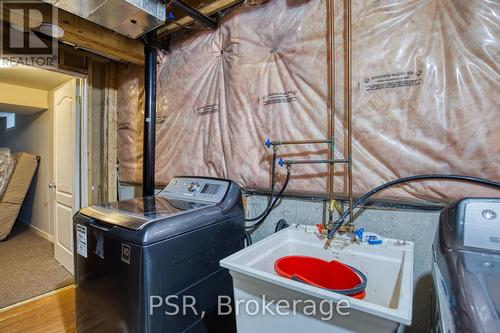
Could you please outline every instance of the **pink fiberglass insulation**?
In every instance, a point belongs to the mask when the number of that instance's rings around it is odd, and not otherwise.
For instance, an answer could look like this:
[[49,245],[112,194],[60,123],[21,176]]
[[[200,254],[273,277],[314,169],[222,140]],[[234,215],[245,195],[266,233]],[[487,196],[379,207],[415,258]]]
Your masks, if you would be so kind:
[[[355,194],[361,194],[385,182],[396,178],[425,173],[455,173],[500,180],[500,123],[498,18],[500,4],[485,1],[419,0],[365,1],[353,1],[353,166]],[[245,5],[225,16],[217,30],[180,33],[174,37],[169,51],[160,52],[158,59],[156,180],[158,185],[164,185],[175,175],[193,175],[231,178],[247,189],[269,189],[271,152],[262,144],[266,138],[286,140],[326,138],[328,129],[327,84],[326,2],[322,0],[271,1],[259,6]],[[119,78],[119,153],[121,182],[140,183],[142,170],[143,74],[141,67],[122,65]],[[426,181],[384,191],[378,197],[401,200],[449,201],[464,196],[498,195],[495,191],[469,184]],[[343,1],[336,1],[335,30],[335,58],[336,158],[344,157],[345,116],[343,110]],[[293,167],[289,191],[299,193],[327,193],[327,165],[298,165]],[[280,156],[291,159],[328,158],[326,144],[279,148]],[[334,191],[346,194],[345,167],[337,166]],[[284,179],[284,170],[279,170],[279,180]]]

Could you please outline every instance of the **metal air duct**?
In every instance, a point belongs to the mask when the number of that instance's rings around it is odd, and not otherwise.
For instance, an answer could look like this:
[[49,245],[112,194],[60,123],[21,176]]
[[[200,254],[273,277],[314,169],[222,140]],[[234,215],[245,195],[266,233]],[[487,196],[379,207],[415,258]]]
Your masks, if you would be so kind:
[[43,0],[43,1],[61,9],[83,18],[121,34],[132,38],[136,38],[158,27],[164,23],[166,18],[166,6],[164,2],[160,0]]

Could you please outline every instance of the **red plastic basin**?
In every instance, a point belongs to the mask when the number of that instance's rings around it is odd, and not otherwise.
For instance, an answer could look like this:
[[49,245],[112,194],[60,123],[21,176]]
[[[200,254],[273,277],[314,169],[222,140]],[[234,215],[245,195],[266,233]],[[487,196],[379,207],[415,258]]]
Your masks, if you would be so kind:
[[286,256],[276,260],[274,266],[275,271],[281,276],[287,278],[296,280],[318,287],[326,289],[359,299],[365,298],[366,277],[359,271],[336,260],[328,261],[313,257],[303,256]]

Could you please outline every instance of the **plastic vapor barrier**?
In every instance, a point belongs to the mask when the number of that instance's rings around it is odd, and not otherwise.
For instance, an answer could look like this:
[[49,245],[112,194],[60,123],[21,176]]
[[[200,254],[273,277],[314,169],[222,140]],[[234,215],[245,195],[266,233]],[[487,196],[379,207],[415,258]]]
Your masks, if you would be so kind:
[[[495,2],[442,0],[370,1],[353,1],[353,168],[355,193],[360,194],[391,179],[425,173],[456,173],[500,180],[500,142],[499,96],[498,44],[500,4]],[[216,31],[205,30],[174,35],[169,51],[160,52],[158,72],[156,181],[162,186],[175,175],[188,175],[229,177],[248,189],[269,189],[271,150],[262,145],[265,139],[322,139],[328,136],[326,2],[321,0],[287,1],[272,0],[261,5],[246,5],[226,15]],[[124,67],[120,74],[120,103],[119,148],[121,182],[141,183],[142,151],[143,73],[140,68],[130,65]],[[379,196],[389,199],[447,201],[466,195],[475,196],[498,195],[498,192],[469,184],[426,181],[384,191]],[[336,158],[343,158],[345,149],[345,120],[343,100],[344,68],[342,1],[335,1],[335,60]],[[288,190],[303,193],[327,193],[327,165],[295,165]],[[284,159],[327,158],[328,145],[281,147],[279,153]],[[345,195],[347,186],[344,165],[336,166],[335,192]],[[280,170],[281,181],[285,172]]]
[[142,161],[143,139],[144,103],[144,69],[135,65],[126,65],[120,64],[118,68],[118,89],[117,93],[118,127],[118,143],[119,177],[121,181],[133,183],[141,183],[142,179]]

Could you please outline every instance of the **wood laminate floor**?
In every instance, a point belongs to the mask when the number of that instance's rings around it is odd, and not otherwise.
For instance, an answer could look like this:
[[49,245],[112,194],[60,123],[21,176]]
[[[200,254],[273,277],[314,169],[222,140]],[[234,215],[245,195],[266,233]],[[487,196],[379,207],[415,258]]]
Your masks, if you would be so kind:
[[4,309],[0,309],[0,332],[5,333],[35,333],[50,333],[75,332],[75,289],[73,285],[55,291],[46,295]]

